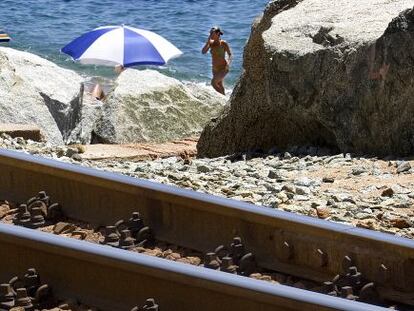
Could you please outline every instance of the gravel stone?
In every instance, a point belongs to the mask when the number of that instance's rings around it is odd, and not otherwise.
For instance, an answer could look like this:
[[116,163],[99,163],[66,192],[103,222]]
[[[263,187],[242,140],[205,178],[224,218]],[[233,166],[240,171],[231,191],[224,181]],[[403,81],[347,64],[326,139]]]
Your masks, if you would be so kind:
[[402,163],[398,165],[397,169],[397,173],[401,173],[409,171],[411,168],[411,166],[409,162],[407,162],[403,161]]
[[[392,161],[392,165],[386,160],[349,157],[341,154],[330,156],[304,156],[290,157],[268,156],[233,162],[224,157],[212,159],[193,159],[185,165],[180,157],[141,161],[126,159],[85,160],[77,161],[77,157],[81,157],[78,147],[68,146],[53,146],[46,142],[37,142],[12,138],[7,135],[0,135],[0,147],[15,150],[82,166],[95,168],[166,184],[172,185],[277,209],[380,231],[401,235],[405,237],[414,238],[414,230],[411,226],[412,222],[414,202],[414,180],[407,171],[397,174],[397,168],[412,166],[413,161]],[[8,211],[3,208],[0,200],[0,218],[9,219]],[[397,219],[406,219],[406,224]],[[188,259],[180,258],[178,260],[188,261]]]
[[206,173],[210,172],[211,169],[208,166],[204,165],[200,165],[198,166],[197,167],[197,172],[202,173]]
[[311,192],[309,188],[297,186],[295,190],[296,194],[301,195],[306,195],[306,196],[311,194]]
[[367,170],[366,169],[361,167],[356,167],[358,168],[354,168],[351,170],[351,174],[355,176],[358,176],[362,174],[367,172]]
[[381,194],[381,196],[392,197],[394,193],[393,189],[391,188],[386,188]]
[[334,183],[335,179],[332,177],[323,177],[322,182],[327,183]]

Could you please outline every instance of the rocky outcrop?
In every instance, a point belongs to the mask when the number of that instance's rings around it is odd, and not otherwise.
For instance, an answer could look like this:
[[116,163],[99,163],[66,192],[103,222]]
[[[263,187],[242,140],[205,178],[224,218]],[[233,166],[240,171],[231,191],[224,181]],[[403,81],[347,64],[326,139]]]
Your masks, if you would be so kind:
[[82,107],[83,78],[72,71],[64,69],[38,56],[8,48],[0,48],[0,123],[35,124],[40,127],[45,138],[52,144],[61,144],[68,139],[72,131],[80,121]]
[[70,135],[66,139],[65,143],[70,144],[78,144],[76,143],[87,144],[94,143],[94,139],[93,134],[98,121],[102,114],[102,102],[94,98],[92,95],[85,91],[82,100],[82,104],[79,111],[77,112],[78,118],[78,122],[76,123],[74,128],[70,131]]
[[198,144],[199,156],[216,156],[259,148],[265,150],[275,147],[282,149],[297,145],[329,146],[344,152],[403,155],[414,154],[414,22],[413,3],[409,0],[368,0],[364,1],[348,0],[277,0],[269,3],[263,15],[253,26],[251,35],[244,52],[244,71],[234,90],[230,102],[221,115],[205,127]]
[[139,71],[129,69],[122,73],[104,101],[97,101],[89,94],[90,89],[84,92],[85,80],[73,71],[64,69],[36,55],[8,48],[0,48],[0,123],[27,124],[37,125],[48,142],[53,144],[102,142],[115,143],[143,142],[147,141],[158,142],[187,137],[200,132],[203,126],[224,106],[226,98],[202,86],[189,84],[185,85],[178,81],[151,70]]
[[204,125],[224,106],[226,98],[204,87],[192,85],[187,86],[175,79],[163,75],[157,71],[128,69],[121,74],[116,81],[114,90],[109,94],[102,107],[102,116],[98,121],[93,135],[96,142],[109,143],[123,143],[152,141],[159,142],[187,137],[200,132]]

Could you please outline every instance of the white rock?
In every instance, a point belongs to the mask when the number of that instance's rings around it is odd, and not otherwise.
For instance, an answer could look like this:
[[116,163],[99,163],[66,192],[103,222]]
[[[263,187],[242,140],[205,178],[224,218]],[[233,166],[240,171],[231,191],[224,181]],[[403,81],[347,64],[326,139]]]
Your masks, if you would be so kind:
[[[389,23],[396,16],[404,9],[413,8],[413,2],[409,0],[364,0],[356,5],[348,0],[336,0],[333,6],[331,0],[307,0],[300,3],[292,10],[286,10],[275,16],[272,20],[272,25],[263,35],[264,40],[270,48],[279,51],[291,51],[301,56],[306,54],[315,52],[323,49],[323,46],[314,42],[312,38],[320,30],[321,26],[333,25],[335,29],[329,34],[333,37],[342,38],[348,42],[357,43],[374,41],[383,34]],[[366,13],[375,10],[375,14],[368,14]],[[358,18],[343,18],[351,16]]]
[[79,116],[78,122],[72,130],[66,142],[71,144],[76,143],[86,144],[100,142],[98,141],[93,141],[94,138],[92,134],[95,128],[97,120],[99,119],[102,113],[102,102],[97,100],[93,98],[90,95],[86,94],[83,97],[82,105],[80,110],[78,114]]
[[312,180],[307,177],[303,177],[296,179],[294,182],[295,185],[300,186],[308,187],[315,183],[316,182]]
[[300,195],[304,195],[306,196],[311,194],[311,192],[309,188],[305,187],[303,187],[297,186],[296,189],[296,194]]
[[112,143],[121,143],[151,141],[161,142],[190,136],[200,132],[203,126],[222,109],[226,101],[226,97],[204,88],[193,85],[187,86],[175,79],[166,76],[154,70],[140,70],[128,69],[121,74],[116,81],[114,90],[109,95],[103,106],[103,115],[99,121],[95,132],[101,141]]
[[0,122],[9,123],[35,124],[40,127],[47,140],[54,144],[62,144],[78,121],[81,99],[82,84],[83,80],[79,75],[72,71],[64,69],[42,58],[32,54],[15,50],[10,48],[0,47]]

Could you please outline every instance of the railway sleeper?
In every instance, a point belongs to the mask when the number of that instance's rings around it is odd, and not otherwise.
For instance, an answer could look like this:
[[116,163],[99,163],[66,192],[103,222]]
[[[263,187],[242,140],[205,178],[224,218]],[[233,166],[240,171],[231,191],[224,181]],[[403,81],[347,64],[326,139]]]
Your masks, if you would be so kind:
[[[60,299],[54,294],[51,286],[42,283],[40,277],[35,268],[29,268],[23,276],[23,277],[16,276],[10,279],[8,283],[0,283],[0,311],[22,311],[55,310],[54,308],[61,310],[86,311],[98,311],[98,309],[94,307],[89,307],[84,305],[73,299]],[[149,310],[154,311],[158,311],[159,307],[154,298],[148,298],[143,306],[134,306],[131,311]]]
[[[379,305],[390,305],[390,303],[382,298],[375,283],[363,278],[350,256],[344,256],[342,263],[342,267],[346,273],[335,276],[333,280],[325,282],[318,286],[311,282],[305,280],[294,282],[290,275],[285,284],[338,297]],[[57,203],[52,203],[50,198],[45,191],[40,191],[37,196],[32,197],[24,204],[20,204],[17,209],[13,208],[4,215],[13,215],[13,224],[33,229],[37,229],[47,225],[54,224],[54,233],[69,233],[82,239],[86,239],[86,233],[69,223],[59,221],[65,219],[61,206]],[[252,277],[263,280],[273,280],[262,274],[276,272],[259,268],[254,254],[246,251],[245,246],[242,242],[241,237],[234,237],[229,246],[220,245],[213,251],[205,253],[202,257],[201,265],[207,268],[244,276]],[[154,247],[157,241],[153,232],[145,223],[139,212],[133,212],[129,220],[119,220],[113,225],[104,226],[104,239],[100,243],[106,245],[127,250],[138,248]],[[284,259],[289,260],[294,257],[295,251],[293,244],[284,241],[281,254]],[[323,267],[328,264],[328,257],[325,251],[319,248],[314,251],[318,266]],[[145,310],[157,310],[158,306],[147,301]],[[383,274],[386,275],[386,267],[382,266]],[[304,287],[303,283],[312,284]]]

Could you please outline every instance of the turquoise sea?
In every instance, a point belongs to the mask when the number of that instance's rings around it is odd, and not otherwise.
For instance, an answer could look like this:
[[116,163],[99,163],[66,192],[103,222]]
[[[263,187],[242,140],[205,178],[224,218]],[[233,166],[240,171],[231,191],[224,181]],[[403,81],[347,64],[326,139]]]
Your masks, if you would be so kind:
[[200,51],[207,38],[209,29],[214,25],[220,25],[224,33],[223,39],[229,43],[233,51],[234,59],[231,71],[226,79],[226,88],[231,88],[236,81],[241,71],[243,48],[249,36],[252,23],[255,17],[262,13],[269,0],[112,0],[0,0],[0,28],[4,29],[13,39],[8,46],[34,53],[46,58],[62,66],[73,69],[86,76],[102,76],[111,77],[113,73],[112,68],[93,66],[87,66],[75,63],[65,55],[59,52],[61,47],[83,33],[103,25],[118,25],[123,24],[156,32],[168,39],[184,52],[183,56],[173,60],[164,67],[158,69],[164,73],[184,81],[204,82],[208,83],[211,77],[211,62],[210,55],[202,55]]

